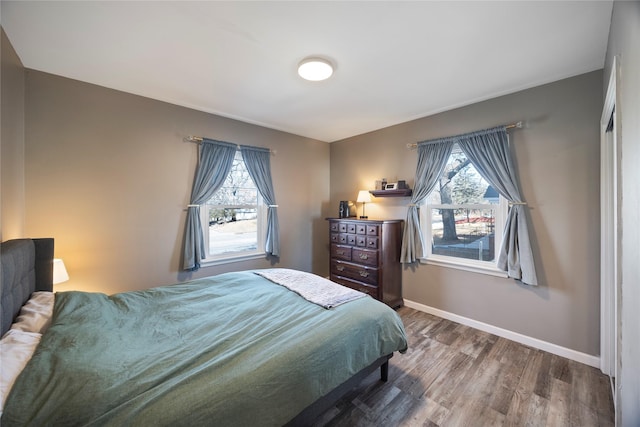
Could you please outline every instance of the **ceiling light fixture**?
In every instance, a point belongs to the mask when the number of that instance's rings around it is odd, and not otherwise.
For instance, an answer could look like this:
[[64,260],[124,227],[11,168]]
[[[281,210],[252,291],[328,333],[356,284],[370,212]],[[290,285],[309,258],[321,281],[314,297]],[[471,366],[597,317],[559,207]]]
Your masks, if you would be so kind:
[[298,69],[298,74],[303,78],[310,81],[320,81],[328,79],[333,73],[333,65],[328,61],[321,58],[307,58],[300,62]]

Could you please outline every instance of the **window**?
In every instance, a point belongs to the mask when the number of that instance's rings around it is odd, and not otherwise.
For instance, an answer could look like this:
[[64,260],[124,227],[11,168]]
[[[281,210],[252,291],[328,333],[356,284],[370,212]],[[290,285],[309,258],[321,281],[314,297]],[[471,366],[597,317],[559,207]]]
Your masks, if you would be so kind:
[[504,275],[496,266],[497,251],[500,247],[508,206],[507,201],[483,179],[456,143],[439,181],[421,209],[421,228],[424,234],[426,262],[435,264],[455,267],[475,271],[490,272],[495,274]]
[[207,256],[204,262],[209,265],[231,261],[264,256],[264,247],[266,215],[266,208],[258,191],[246,168],[241,152],[237,151],[232,168],[223,185],[201,209],[202,220]]

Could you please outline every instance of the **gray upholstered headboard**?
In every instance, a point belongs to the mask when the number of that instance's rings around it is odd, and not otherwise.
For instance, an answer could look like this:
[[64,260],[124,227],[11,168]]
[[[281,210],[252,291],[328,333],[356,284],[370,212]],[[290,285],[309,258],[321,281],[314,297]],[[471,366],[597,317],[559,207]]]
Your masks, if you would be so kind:
[[0,244],[0,279],[1,296],[0,306],[1,332],[2,336],[10,328],[11,324],[19,312],[21,307],[29,298],[34,291],[53,291],[53,271],[54,238],[43,238],[41,239],[21,239],[9,240]]

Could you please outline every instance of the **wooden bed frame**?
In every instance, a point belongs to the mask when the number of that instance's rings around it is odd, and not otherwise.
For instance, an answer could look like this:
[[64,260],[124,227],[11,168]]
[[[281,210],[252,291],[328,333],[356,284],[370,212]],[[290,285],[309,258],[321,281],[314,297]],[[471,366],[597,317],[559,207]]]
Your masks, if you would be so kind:
[[339,399],[362,382],[367,376],[379,368],[381,373],[381,381],[386,382],[388,377],[388,362],[392,354],[382,357],[378,359],[373,363],[356,374],[339,386],[306,408],[294,418],[285,426],[309,426],[324,412],[336,404]]
[[[2,296],[1,300],[0,315],[2,319],[2,336],[8,330],[18,314],[22,306],[30,297],[34,291],[53,291],[53,269],[54,239],[50,238],[40,239],[19,239],[2,242],[0,246],[1,276],[2,280],[1,285]],[[307,426],[311,424],[324,412],[333,406],[342,396],[355,387],[365,378],[380,367],[381,381],[387,381],[388,373],[388,362],[393,354],[389,354],[378,359],[308,407],[302,410],[299,414],[285,425],[290,426]]]

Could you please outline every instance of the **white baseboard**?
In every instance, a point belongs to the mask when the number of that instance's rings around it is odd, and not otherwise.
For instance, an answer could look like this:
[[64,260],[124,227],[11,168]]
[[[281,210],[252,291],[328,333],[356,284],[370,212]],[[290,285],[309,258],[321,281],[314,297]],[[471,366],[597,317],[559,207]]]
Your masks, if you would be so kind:
[[404,303],[407,307],[430,314],[443,318],[489,333],[547,352],[579,362],[596,368],[600,368],[600,358],[598,357],[573,350],[515,332],[471,319],[405,299]]

